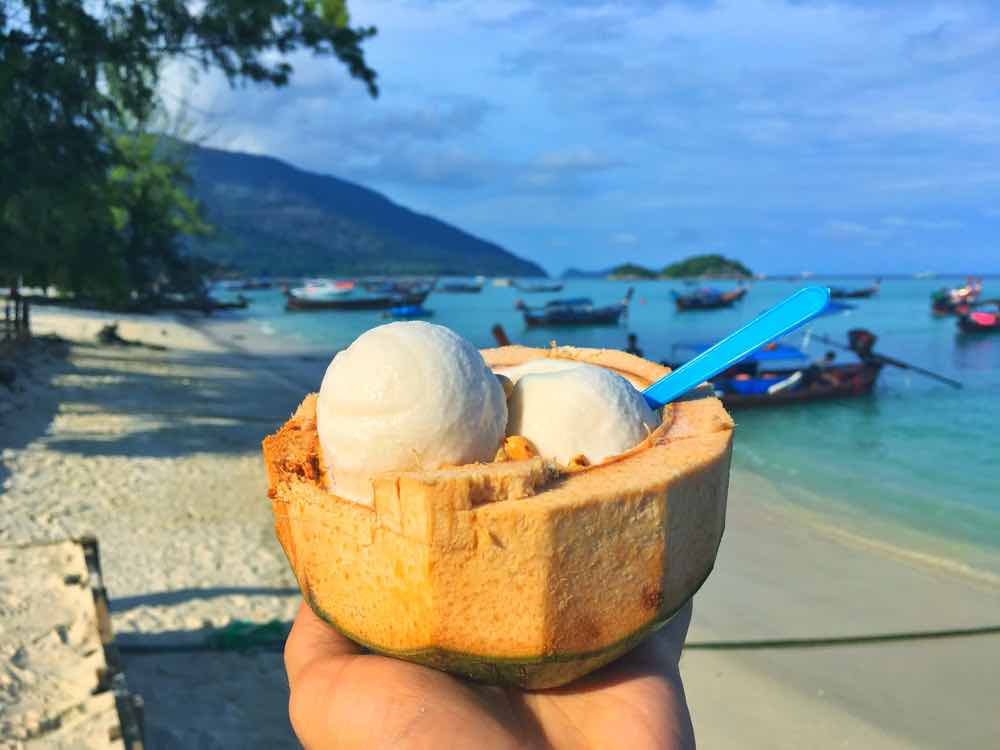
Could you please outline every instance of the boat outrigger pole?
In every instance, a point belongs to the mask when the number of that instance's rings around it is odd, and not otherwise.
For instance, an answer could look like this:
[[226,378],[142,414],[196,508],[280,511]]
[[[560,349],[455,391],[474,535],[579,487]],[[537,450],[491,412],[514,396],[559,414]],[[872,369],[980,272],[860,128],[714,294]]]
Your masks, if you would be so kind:
[[846,346],[825,336],[813,334],[812,338],[839,349],[854,352],[863,360],[872,361],[915,372],[937,380],[958,389],[963,387],[961,382],[894,358],[871,351],[875,339],[875,335],[863,329],[853,329],[847,333],[852,344]]
[[498,323],[492,327],[491,331],[496,341],[498,346],[507,346],[511,343],[505,332],[504,328]]

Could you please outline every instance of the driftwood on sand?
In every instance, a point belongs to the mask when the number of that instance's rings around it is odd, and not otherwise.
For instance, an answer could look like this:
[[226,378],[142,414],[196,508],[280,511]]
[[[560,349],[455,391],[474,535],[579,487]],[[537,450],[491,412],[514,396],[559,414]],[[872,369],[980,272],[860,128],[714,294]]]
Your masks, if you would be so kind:
[[166,350],[165,346],[157,344],[153,344],[137,340],[125,339],[118,332],[118,323],[112,323],[104,326],[97,332],[97,339],[99,343],[107,345],[138,346],[161,351]]

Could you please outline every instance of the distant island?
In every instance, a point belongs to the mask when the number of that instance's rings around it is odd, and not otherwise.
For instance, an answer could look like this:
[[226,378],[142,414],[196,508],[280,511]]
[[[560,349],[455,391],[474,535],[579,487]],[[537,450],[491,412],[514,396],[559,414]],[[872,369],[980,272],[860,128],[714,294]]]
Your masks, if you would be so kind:
[[615,267],[610,270],[608,277],[614,279],[634,280],[639,279],[656,279],[660,275],[654,271],[637,264],[630,263],[626,263]]
[[568,269],[560,276],[565,279],[580,278],[599,278],[632,280],[643,279],[704,277],[746,279],[753,278],[753,273],[747,266],[736,260],[726,258],[718,254],[703,254],[689,257],[678,262],[673,263],[658,271],[633,263],[624,263],[604,270],[590,271],[573,268]]
[[586,270],[569,267],[559,277],[564,280],[575,279],[588,279],[605,278],[611,273],[611,269],[599,270]]
[[491,243],[428,215],[416,213],[363,186],[339,178],[303,171],[274,158],[201,147],[191,144],[188,157],[194,196],[204,203],[206,217],[216,230],[211,238],[189,241],[188,251],[212,263],[250,275],[477,275],[545,277],[542,267]]
[[661,271],[661,276],[668,278],[678,278],[702,276],[721,278],[751,278],[754,274],[748,267],[736,260],[726,258],[718,254],[707,254],[693,256],[667,266]]

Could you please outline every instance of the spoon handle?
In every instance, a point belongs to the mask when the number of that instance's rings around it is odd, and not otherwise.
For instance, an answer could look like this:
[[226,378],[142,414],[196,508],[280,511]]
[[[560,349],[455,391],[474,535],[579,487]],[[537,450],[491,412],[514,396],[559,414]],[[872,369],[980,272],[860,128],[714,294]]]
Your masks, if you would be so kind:
[[820,314],[829,303],[829,288],[814,286],[801,289],[773,307],[764,312],[681,367],[647,387],[642,394],[651,408],[658,409],[738,362],[764,345],[789,333]]

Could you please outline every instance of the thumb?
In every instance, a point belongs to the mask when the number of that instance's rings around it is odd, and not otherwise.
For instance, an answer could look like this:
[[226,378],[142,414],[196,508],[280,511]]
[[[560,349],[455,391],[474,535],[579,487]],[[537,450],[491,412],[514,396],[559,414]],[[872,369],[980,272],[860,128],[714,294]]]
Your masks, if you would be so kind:
[[287,677],[291,686],[305,668],[316,661],[333,659],[346,656],[361,654],[365,651],[352,641],[340,634],[317,616],[305,601],[303,600],[285,645],[284,658]]

